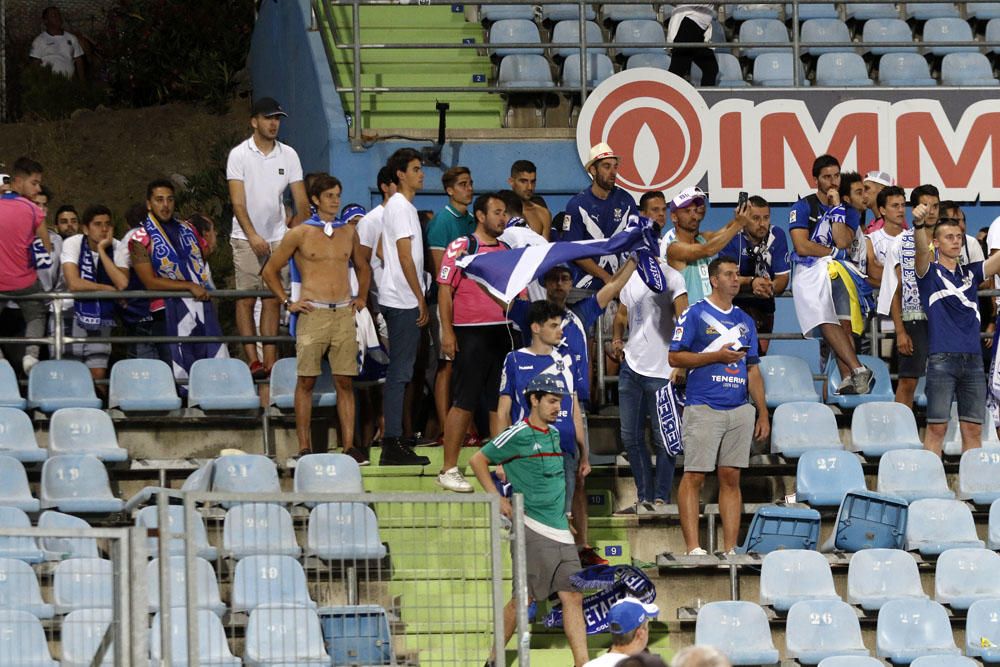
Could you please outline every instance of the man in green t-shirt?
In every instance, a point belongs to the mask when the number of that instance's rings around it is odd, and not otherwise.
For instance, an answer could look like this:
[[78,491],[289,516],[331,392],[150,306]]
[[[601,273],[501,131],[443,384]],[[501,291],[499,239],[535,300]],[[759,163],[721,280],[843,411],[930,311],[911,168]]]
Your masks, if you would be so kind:
[[[575,667],[580,667],[588,660],[585,625],[582,608],[582,595],[570,581],[570,576],[582,568],[565,512],[565,480],[559,436],[555,427],[563,397],[569,393],[562,379],[552,374],[540,374],[530,382],[525,392],[530,408],[530,415],[491,440],[470,459],[470,466],[486,493],[498,494],[489,471],[489,464],[502,465],[507,479],[515,492],[524,496],[525,549],[529,599],[544,600],[556,592],[563,608],[563,626],[573,654]],[[513,598],[504,608],[505,645],[510,639],[516,626],[516,608]],[[500,498],[501,512],[509,518],[512,510],[509,499]]]

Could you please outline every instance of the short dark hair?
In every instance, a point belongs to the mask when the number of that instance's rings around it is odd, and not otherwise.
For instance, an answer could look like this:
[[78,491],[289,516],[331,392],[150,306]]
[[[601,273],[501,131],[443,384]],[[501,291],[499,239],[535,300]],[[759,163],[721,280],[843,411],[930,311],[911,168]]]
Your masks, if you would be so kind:
[[204,237],[212,227],[214,229],[214,222],[201,212],[196,212],[188,218],[187,222],[192,225],[200,236]]
[[854,184],[863,182],[862,176],[857,171],[848,171],[846,172],[841,172],[841,177],[839,189],[839,194],[842,200],[843,199],[849,196],[851,189]]
[[[953,200],[944,200],[939,202],[939,214],[942,217],[952,217],[950,216],[943,216],[943,212],[948,211],[960,211],[961,207],[959,203]],[[986,227],[987,231],[990,227]]]
[[521,173],[537,173],[537,169],[535,164],[528,160],[517,160],[511,165],[510,176],[512,178]]
[[664,193],[660,191],[650,191],[645,193],[640,197],[639,204],[640,211],[645,209],[648,202],[654,199],[662,199],[665,203],[666,199]]
[[389,169],[391,173],[392,182],[398,185],[399,181],[398,176],[398,172],[405,172],[412,161],[417,160],[422,162],[421,154],[413,148],[405,147],[397,150],[388,158],[386,165]]
[[100,215],[105,215],[111,218],[112,214],[111,210],[105,205],[98,204],[87,207],[84,212],[80,220],[81,224],[87,226],[96,217]]
[[43,173],[43,168],[41,164],[34,160],[26,156],[22,156],[15,160],[12,166],[12,176],[29,176],[32,174],[39,174]]
[[381,193],[382,186],[388,186],[396,182],[393,173],[388,166],[382,166],[378,172],[376,182],[376,189]]
[[55,11],[59,11],[58,7],[53,5],[49,5],[43,9],[41,14],[42,20],[45,20],[50,12],[54,10]]
[[447,169],[442,175],[441,180],[443,188],[447,191],[448,188],[453,187],[460,176],[465,175],[471,175],[469,168],[462,166],[457,166]]
[[708,266],[708,274],[710,278],[718,276],[722,264],[732,264],[738,267],[739,265],[737,260],[728,256],[719,256],[710,262]]
[[770,208],[769,202],[761,196],[757,195],[753,195],[748,198],[748,204],[753,207],[758,208]]
[[920,197],[925,196],[931,196],[941,198],[937,187],[931,184],[921,184],[911,190],[909,201],[910,206],[913,207],[918,206]]
[[840,162],[836,158],[829,154],[824,154],[817,157],[814,162],[812,168],[812,177],[817,178],[822,170],[829,167],[840,167]]
[[53,199],[54,194],[52,190],[48,187],[46,185],[42,185],[38,194],[38,195],[46,197],[49,200]]
[[473,203],[473,211],[476,213],[482,213],[486,216],[489,206],[489,200],[494,199],[503,202],[503,198],[496,192],[487,192],[478,196]]
[[163,188],[169,189],[173,193],[177,191],[173,183],[168,179],[161,178],[159,179],[155,179],[147,185],[146,194],[146,200],[148,201],[152,199],[153,194],[156,189]]
[[125,211],[124,218],[129,228],[134,228],[139,226],[145,220],[148,215],[148,210],[146,204],[141,202],[134,203]]
[[876,206],[879,208],[884,207],[887,203],[888,198],[895,196],[901,197],[905,200],[905,192],[900,186],[887,186],[881,189],[876,197]]
[[310,187],[308,192],[310,199],[314,198],[319,199],[322,193],[328,190],[338,187],[343,189],[341,182],[335,177],[325,173],[316,177]]
[[496,195],[503,200],[506,205],[508,215],[512,216],[521,216],[523,213],[523,201],[512,190],[504,189],[497,192]]
[[551,302],[546,299],[540,299],[532,302],[529,308],[527,318],[529,326],[535,324],[542,324],[553,318],[560,318],[564,317],[565,313],[564,309]]
[[[63,204],[56,210],[55,215],[56,220],[62,214],[66,212],[71,212],[79,218],[79,214],[74,206],[70,204]],[[145,209],[145,205],[143,208]]]
[[319,177],[327,174],[327,172],[311,172],[304,175],[303,180],[305,186],[308,191],[312,183]]

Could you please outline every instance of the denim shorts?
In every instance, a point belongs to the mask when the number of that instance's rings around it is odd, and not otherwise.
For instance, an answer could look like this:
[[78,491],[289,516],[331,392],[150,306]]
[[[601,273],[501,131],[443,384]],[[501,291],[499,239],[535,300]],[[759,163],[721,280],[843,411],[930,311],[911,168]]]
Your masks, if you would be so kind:
[[958,415],[960,421],[982,424],[985,416],[986,382],[981,355],[964,353],[933,353],[928,356],[926,380],[926,390],[927,402],[926,419],[927,423],[947,423],[950,418],[951,404],[953,400],[958,402]]

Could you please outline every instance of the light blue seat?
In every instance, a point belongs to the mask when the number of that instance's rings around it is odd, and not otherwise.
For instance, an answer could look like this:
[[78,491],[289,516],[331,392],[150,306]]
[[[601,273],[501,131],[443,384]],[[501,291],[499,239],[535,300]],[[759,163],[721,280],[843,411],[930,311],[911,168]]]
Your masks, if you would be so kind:
[[58,667],[58,663],[51,659],[46,635],[39,619],[25,611],[0,609],[0,664],[12,667]]
[[[793,55],[789,52],[782,53],[769,53],[763,54],[754,59],[753,68],[753,85],[765,87],[790,87],[794,85]],[[799,359],[804,365],[809,374],[808,393],[804,396],[809,397],[815,395],[819,401],[819,395],[815,390],[815,386],[809,364],[803,359]],[[761,358],[761,362],[774,356],[780,356],[776,342],[790,343],[798,341],[781,341],[775,340],[770,342],[769,354]],[[805,76],[805,67],[799,67],[799,84],[807,87],[809,83]],[[778,391],[782,391],[779,386]]]
[[[890,86],[938,86],[937,80],[930,76],[929,65],[922,55],[915,53],[889,53],[879,58],[879,84]],[[926,407],[926,393],[921,391],[917,394],[923,398],[923,403],[922,407]],[[916,397],[914,403],[920,405]]]
[[0,455],[0,506],[13,507],[29,513],[39,512],[40,502],[31,495],[27,475],[23,464],[17,459],[7,456]]
[[[185,551],[185,515],[183,506],[171,505],[167,507],[168,531],[175,535],[168,540],[168,554],[173,555],[183,555]],[[159,515],[157,506],[149,506],[141,509],[136,515],[136,526],[146,528],[148,532],[147,546],[150,556],[157,557],[159,553],[159,539],[155,534],[158,530]],[[198,513],[196,522],[192,525],[190,537],[194,542],[197,556],[213,562],[217,557],[217,550],[208,543],[206,527],[200,514]]]
[[499,87],[514,88],[546,88],[555,87],[548,61],[542,55],[507,55],[500,63],[498,83]]
[[[498,56],[502,56],[519,54],[524,55],[530,54],[537,55],[543,55],[541,40],[537,26],[531,21],[524,19],[504,19],[498,21],[491,26],[489,34],[490,52]],[[528,48],[508,47],[502,45],[507,44],[522,44],[525,43],[538,44],[538,48],[532,47]]]
[[284,555],[298,558],[301,554],[301,550],[296,541],[292,520],[288,511],[280,505],[269,503],[244,503],[229,509],[226,514],[223,526],[223,551],[237,560],[251,555],[264,554]]
[[905,15],[909,18],[919,21],[933,20],[939,18],[958,18],[960,15],[959,11],[955,4],[947,3],[935,3],[907,2],[904,6]]
[[962,455],[959,467],[959,489],[958,494],[961,499],[970,499],[977,505],[989,505],[1000,498],[1000,448],[980,448],[966,451]]
[[38,618],[47,619],[54,617],[53,606],[44,602],[42,598],[37,577],[31,565],[21,560],[10,558],[0,558],[0,609],[14,609],[27,612]]
[[268,604],[299,605],[315,609],[316,605],[309,594],[302,565],[292,557],[275,555],[255,555],[243,559],[237,562],[231,592],[232,612],[251,611],[259,606]]
[[914,43],[914,39],[909,25],[904,21],[898,18],[870,19],[864,25],[862,33],[862,41],[869,52],[875,55],[880,55],[890,53],[917,53],[917,47]]
[[885,18],[899,18],[899,11],[894,3],[874,3],[870,4],[852,3],[846,3],[845,8],[845,12],[846,18],[862,21]]
[[[760,358],[759,370],[764,379],[767,408],[776,408],[783,403],[794,402],[821,402],[820,396],[814,391],[812,374],[807,363],[796,357],[777,355],[766,355]],[[755,60],[755,83],[758,64],[765,60],[771,60],[787,54],[766,54]],[[789,70],[789,86],[791,82],[791,71]]]
[[[819,56],[816,69],[816,86],[857,87],[873,86],[874,82],[869,78],[866,64],[860,55],[852,52],[838,52],[834,53],[826,52]],[[865,395],[843,396],[836,395],[837,399],[864,399],[869,397]]]
[[367,560],[385,558],[386,548],[382,543],[376,518],[372,509],[361,503],[324,503],[316,506],[310,513],[307,537],[307,552],[324,560]]
[[[222,603],[216,576],[211,564],[203,558],[195,558],[196,595],[195,608],[207,610],[220,617],[226,612],[226,605]],[[187,603],[185,555],[169,556],[169,603],[171,608],[185,608]],[[149,606],[149,613],[158,613],[161,605],[160,594],[160,559],[155,558],[146,566]]]
[[[850,50],[851,40],[850,33],[845,23],[837,18],[816,18],[805,21],[801,26],[800,39],[804,52],[814,56],[844,52]],[[843,46],[810,46],[810,44],[819,42],[837,42]]]
[[[569,20],[578,21],[580,13],[578,4],[569,3],[561,3],[559,4],[540,5],[543,20],[557,22]],[[584,10],[584,17],[586,21],[593,21],[597,15],[592,5],[585,5]]]
[[[295,493],[311,494],[364,493],[362,478],[360,468],[356,461],[348,455],[336,453],[325,453],[323,454],[311,454],[301,457],[295,467],[293,489]],[[310,508],[317,503],[305,503]]]
[[901,599],[926,599],[916,562],[912,555],[904,551],[896,549],[876,549],[859,550],[852,557],[848,569],[847,599],[849,603],[861,606],[866,611],[879,610],[888,600]]
[[1000,548],[1000,499],[991,504],[988,517],[988,548],[996,550]]
[[[234,454],[219,457],[215,460],[212,471],[212,490],[221,493],[247,493],[276,494],[281,492],[276,464],[266,456],[250,454]],[[226,502],[222,506],[227,507],[236,504]]]
[[922,498],[937,498],[950,499],[955,497],[954,492],[949,488],[941,458],[929,450],[920,449],[888,451],[879,460],[877,492],[898,496],[910,502]]
[[337,606],[322,608],[320,617],[324,638],[329,648],[333,666],[360,664],[369,665],[391,665],[395,663],[390,627],[385,609],[376,605],[355,605],[353,606]]
[[[578,20],[562,20],[553,27],[551,40],[552,46],[552,53],[560,57],[565,58],[571,55],[579,55],[580,29]],[[585,33],[587,44],[587,54],[595,54],[606,55],[605,49],[598,47],[591,47],[590,44],[598,44],[604,41],[600,27],[594,21],[588,20],[585,24]]]
[[840,600],[834,588],[832,573],[826,557],[816,551],[800,549],[790,549],[770,552],[764,557],[761,568],[760,585],[760,603],[765,606],[769,605],[779,612],[787,612],[795,602],[803,600]]
[[[740,4],[727,6],[727,10],[732,18],[736,21],[744,21],[754,19],[781,19],[781,6],[777,4],[773,4],[751,3],[752,4]],[[789,12],[788,17],[792,16]]]
[[0,407],[24,410],[27,406],[27,401],[21,396],[18,381],[15,372],[7,359],[0,359]]
[[898,599],[886,602],[879,611],[877,625],[877,657],[890,659],[893,663],[908,664],[922,655],[958,655],[960,651],[955,644],[947,612],[943,606],[931,600]]
[[[990,19],[987,23],[985,31],[985,41],[990,42],[1000,42],[1000,18],[995,19]],[[996,54],[1000,52],[1000,46],[995,46],[991,47],[987,47],[987,52]]]
[[[843,408],[855,408],[864,403],[882,401],[891,403],[894,399],[894,393],[887,364],[884,360],[870,355],[858,355],[859,361],[873,371],[874,379],[871,391],[867,394],[861,395],[840,395],[836,391],[841,381],[841,375],[835,359],[831,354],[825,372],[828,378],[827,402],[838,405]],[[835,56],[826,61],[829,66],[837,66],[834,61],[837,54],[826,54],[820,57],[819,62],[824,62],[824,56]],[[845,54],[855,57],[848,59],[864,68],[863,60],[856,54]],[[859,76],[868,76],[865,68],[863,75],[858,71]],[[821,83],[817,78],[817,85],[826,85]],[[849,69],[846,73],[851,74]]]
[[128,451],[119,446],[113,423],[110,416],[106,412],[93,408],[62,408],[53,413],[50,424],[49,435],[49,450],[52,455],[71,454],[88,454],[106,462],[122,462],[128,460]]
[[266,605],[252,611],[247,625],[244,658],[247,667],[266,667],[314,665],[330,665],[331,660],[326,651],[319,619],[315,611],[309,608]]
[[930,53],[937,56],[943,56],[950,53],[967,52],[978,52],[978,46],[936,46],[934,42],[967,42],[971,45],[974,41],[972,30],[968,22],[960,18],[932,18],[925,23],[922,35],[922,40],[925,46]]
[[813,507],[839,507],[848,491],[867,489],[863,469],[857,455],[841,450],[826,449],[805,451],[798,460],[796,475],[796,501],[808,504]]
[[969,2],[965,4],[967,15],[969,19],[976,19],[984,21],[988,21],[996,18],[1000,18],[1000,5],[994,2]]
[[821,403],[803,402],[789,402],[778,406],[775,410],[772,421],[771,449],[772,453],[779,454],[786,458],[797,458],[807,451],[833,449],[843,449],[834,413],[830,407]]
[[[113,614],[111,609],[81,609],[67,615],[61,626],[62,656],[60,667],[91,667],[95,656],[105,634],[111,626]],[[101,667],[114,667],[114,644],[113,639],[100,663]]]
[[776,19],[752,19],[741,23],[738,42],[755,43],[772,43],[777,46],[763,46],[742,48],[742,55],[748,58],[753,59],[764,53],[774,53],[791,52],[786,46],[790,45],[789,35],[783,23]]
[[[588,70],[587,75],[587,87],[594,87],[614,74],[614,66],[609,57],[603,54],[590,53],[587,57]],[[575,53],[568,56],[563,64],[562,85],[569,87],[580,85],[581,67],[581,58]]]
[[[54,561],[66,560],[72,558],[100,558],[96,538],[41,537],[40,545],[45,553],[47,560]],[[38,528],[54,529],[87,530],[91,528],[90,524],[82,518],[52,510],[47,510],[40,515],[37,524]]]
[[198,359],[191,365],[188,395],[188,407],[199,407],[204,410],[253,410],[259,408],[260,403],[249,368],[244,362],[238,359],[223,358],[219,359]]
[[[966,615],[966,624],[965,635],[966,639],[965,652],[967,656],[980,658],[985,664],[995,664],[1000,663],[1000,599],[976,600],[969,608]],[[983,638],[987,640],[993,646],[984,646]]]
[[878,457],[889,451],[908,449],[923,449],[912,410],[901,404],[887,401],[860,404],[853,412],[851,425],[852,437],[852,448],[870,457]]
[[23,462],[37,462],[44,461],[48,454],[47,450],[40,448],[37,443],[33,425],[29,416],[21,410],[9,407],[0,407],[0,455],[5,455]]
[[[631,19],[620,22],[617,26],[614,35],[614,41],[618,53],[627,57],[633,55],[641,53],[657,53],[662,52],[666,45],[663,27],[659,22],[650,20]],[[631,44],[650,44],[645,46],[628,46]]]
[[[214,667],[242,667],[242,662],[231,653],[220,618],[208,610],[201,609],[197,610],[199,664]],[[185,667],[189,664],[187,660],[187,618],[183,610],[176,610],[170,617],[170,635],[172,664],[177,667]],[[150,651],[153,661],[158,664],[162,660],[163,654],[161,626],[163,622],[158,612],[154,617],[150,637]]]
[[111,609],[113,602],[113,579],[112,564],[110,560],[97,558],[76,558],[60,562],[55,568],[53,588],[53,598],[56,614],[66,614],[79,609]]
[[[716,58],[719,69],[719,73],[716,82],[716,87],[729,87],[733,88],[742,87],[746,87],[751,85],[744,80],[742,69],[738,59],[733,55],[729,53],[717,53]],[[702,71],[696,64],[692,64],[690,76],[692,84],[700,87],[702,78]]]
[[949,53],[943,57],[941,68],[941,79],[942,85],[962,86],[999,86],[1000,82],[994,77],[991,63],[983,53]]
[[753,553],[764,554],[779,550],[816,549],[819,539],[821,515],[815,509],[776,505],[763,505],[756,510],[750,521],[743,544],[735,548],[737,554]]
[[[0,537],[0,558],[21,560],[27,563],[39,563],[46,559],[44,553],[39,547],[34,537],[26,535]],[[15,507],[0,507],[0,528],[11,529],[31,528],[32,524],[26,513],[22,510]]]
[[[926,388],[926,376],[923,376],[918,379],[918,383],[915,390],[914,401],[914,405],[925,409],[927,405]],[[928,77],[929,75],[929,67],[928,69]],[[936,85],[936,81],[935,83],[932,85]]]
[[45,413],[51,413],[58,409],[68,407],[84,407],[101,408],[102,402],[96,395],[91,374],[83,362],[75,360],[45,360],[39,362],[30,373],[28,381],[28,407],[38,409]]
[[698,612],[695,633],[695,643],[714,646],[724,653],[733,665],[749,665],[776,664],[780,655],[773,645],[767,615],[761,607],[751,602],[743,601],[722,601],[705,604]]
[[903,499],[863,490],[847,492],[838,512],[834,534],[832,538],[834,547],[839,550],[852,553],[867,549],[880,548],[899,549],[903,547],[908,513],[908,504]]
[[884,667],[884,664],[876,658],[860,656],[835,656],[823,659],[820,663],[818,667]]
[[968,609],[976,600],[1000,598],[1000,554],[985,548],[960,548],[944,551],[937,560],[935,574],[935,600],[958,610]]
[[[800,4],[798,11],[798,20],[803,21],[821,19],[834,19],[839,20],[839,14],[836,5],[832,3],[818,4]],[[785,16],[787,20],[791,21],[793,16],[793,6],[789,3],[785,3]]]
[[107,513],[121,511],[124,506],[124,501],[115,498],[111,491],[108,475],[103,463],[95,457],[87,455],[63,455],[50,457],[43,465],[41,479],[40,504],[42,509],[56,508],[67,513]]
[[157,412],[181,409],[182,402],[178,394],[171,367],[159,359],[124,359],[115,363],[111,369],[109,395],[109,408],[118,408],[126,412]]
[[671,59],[670,55],[665,53],[640,53],[629,57],[626,64],[626,69],[633,69],[641,67],[650,67],[664,70],[668,70],[670,65]]
[[974,660],[963,656],[957,655],[944,656],[940,655],[922,656],[916,659],[911,663],[911,667],[979,667],[979,663]]
[[869,651],[864,647],[859,620],[856,612],[850,605],[839,600],[804,600],[795,603],[788,611],[786,631],[786,647],[789,655],[797,659],[800,664],[815,665],[825,658],[837,655],[869,656]]
[[[297,380],[297,361],[295,357],[287,357],[278,360],[272,368],[270,379],[270,391],[269,400],[271,405],[283,410],[294,410],[294,397]],[[336,392],[328,364],[324,359],[321,369],[321,373],[316,382],[312,396],[313,407],[332,407],[336,405]]]
[[[963,452],[962,437],[958,417],[958,410],[957,403],[952,402],[949,420],[942,445],[942,449],[945,456],[960,456]],[[987,408],[981,431],[981,442],[984,449],[994,450],[1000,447],[1000,443],[998,439],[990,410]]]
[[490,21],[498,21],[506,19],[515,19],[532,20],[534,17],[534,6],[526,4],[519,5],[480,5],[480,16],[483,20]]
[[602,18],[606,21],[614,22],[615,23],[626,20],[659,20],[657,12],[652,4],[622,5],[624,4],[601,4],[601,10]]
[[917,550],[923,555],[938,555],[950,549],[967,547],[980,548],[985,545],[978,537],[972,513],[966,504],[957,500],[931,499],[914,500],[909,506],[906,530],[906,549],[910,551]]

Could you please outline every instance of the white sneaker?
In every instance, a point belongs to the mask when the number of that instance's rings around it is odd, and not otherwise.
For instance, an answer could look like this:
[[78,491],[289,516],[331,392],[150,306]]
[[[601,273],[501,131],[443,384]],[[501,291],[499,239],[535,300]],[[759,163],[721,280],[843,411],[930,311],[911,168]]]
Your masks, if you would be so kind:
[[39,359],[37,357],[29,355],[25,355],[22,360],[22,367],[25,375],[29,375],[32,369],[39,363]]
[[642,516],[650,516],[656,514],[655,509],[653,504],[647,501],[637,502],[636,507],[636,511],[637,515]]
[[688,551],[686,555],[691,556],[705,556],[709,553],[704,549],[700,547],[696,547],[695,549]]
[[442,487],[453,492],[466,493],[472,493],[473,487],[465,479],[457,467],[454,467],[444,472],[439,474],[437,478],[437,484]]

